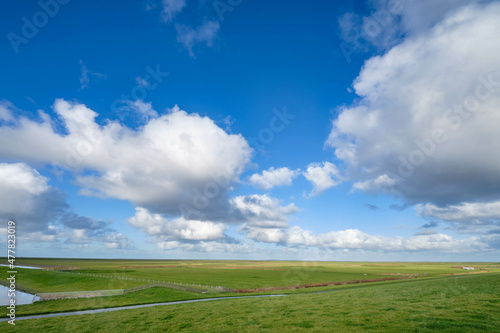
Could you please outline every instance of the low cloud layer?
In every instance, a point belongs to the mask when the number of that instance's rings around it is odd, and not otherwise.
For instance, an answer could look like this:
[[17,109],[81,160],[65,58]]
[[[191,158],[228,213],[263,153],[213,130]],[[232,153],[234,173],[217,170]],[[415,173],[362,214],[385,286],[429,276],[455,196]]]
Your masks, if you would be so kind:
[[494,202],[476,203],[465,203],[457,205],[451,205],[443,207],[439,207],[433,204],[417,205],[415,209],[418,215],[427,218],[437,219],[442,221],[451,223],[454,227],[457,230],[464,233],[481,234],[485,234],[494,230],[500,229],[500,201],[492,201]]
[[180,245],[185,243],[194,244],[200,244],[206,242],[229,243],[240,243],[225,234],[230,225],[244,225],[249,227],[268,228],[286,228],[289,224],[289,217],[299,211],[293,203],[282,207],[279,200],[265,195],[250,195],[231,198],[229,202],[230,207],[222,221],[196,220],[183,217],[168,220],[164,215],[152,213],[145,208],[137,207],[134,216],[127,220],[130,224],[151,237],[158,247],[164,249],[168,247],[172,248],[184,248]]
[[268,229],[246,227],[241,230],[251,239],[262,242],[275,243],[286,246],[311,247],[333,249],[345,249],[379,251],[395,252],[404,251],[434,251],[455,253],[466,252],[473,252],[486,251],[489,247],[485,240],[476,237],[472,237],[465,239],[455,239],[448,235],[438,233],[426,235],[416,235],[408,238],[371,235],[356,229],[351,229],[340,231],[333,231],[326,233],[314,235],[311,231],[296,226],[288,229],[280,229],[276,228]]

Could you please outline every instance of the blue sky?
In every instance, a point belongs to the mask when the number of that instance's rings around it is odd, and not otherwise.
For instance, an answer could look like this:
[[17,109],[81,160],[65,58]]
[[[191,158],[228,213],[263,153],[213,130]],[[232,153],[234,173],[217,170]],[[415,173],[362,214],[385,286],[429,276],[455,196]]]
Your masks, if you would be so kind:
[[[2,3],[0,25],[1,73],[3,80],[0,99],[0,219],[17,221],[18,255],[60,257],[342,260],[490,260],[500,254],[500,171],[499,142],[500,76],[497,57],[500,50],[500,7],[497,1],[406,1],[388,0],[329,2],[288,1],[286,5],[261,1],[222,0],[218,1],[160,0],[114,2],[45,0]],[[6,227],[0,233],[6,245]]]

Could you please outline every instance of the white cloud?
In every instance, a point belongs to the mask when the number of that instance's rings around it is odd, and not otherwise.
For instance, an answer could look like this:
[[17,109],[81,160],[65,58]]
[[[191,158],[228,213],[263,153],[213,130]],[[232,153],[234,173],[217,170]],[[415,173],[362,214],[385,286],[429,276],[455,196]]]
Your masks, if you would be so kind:
[[[481,2],[478,0],[443,0],[439,1],[427,0],[422,0],[418,1],[406,1],[401,3],[401,24],[403,32],[413,35],[421,34],[424,33],[433,27],[442,20],[442,18],[451,14],[465,5],[472,4],[477,4]],[[480,1],[484,3],[489,1]],[[390,0],[385,0],[381,2],[389,1]]]
[[219,240],[226,237],[224,233],[227,229],[227,225],[220,223],[216,223],[207,221],[187,220],[182,217],[172,220],[168,220],[159,214],[152,214],[146,209],[139,207],[136,211],[135,215],[128,220],[130,224],[138,228],[149,235],[153,236],[157,239],[163,241],[191,241],[214,240]]
[[437,219],[451,223],[452,227],[462,233],[477,234],[485,234],[495,232],[500,226],[500,201],[493,201],[491,202],[479,202],[463,203],[456,205],[451,205],[440,207],[433,204],[420,204],[415,207],[416,213],[423,217]]
[[125,104],[127,109],[126,112],[135,112],[143,122],[147,122],[151,119],[156,118],[158,117],[158,113],[153,109],[152,104],[151,102],[145,102],[142,100],[134,100],[136,101],[128,100],[123,100],[124,104]]
[[58,235],[56,234],[48,234],[45,232],[39,231],[34,232],[22,233],[17,237],[19,237],[19,239],[26,243],[31,242],[39,243],[41,242],[54,243],[58,242]]
[[298,209],[293,203],[282,207],[279,200],[265,195],[249,195],[234,197],[229,200],[229,207],[225,212],[222,222],[218,222],[206,220],[195,220],[184,217],[169,219],[161,214],[152,213],[144,208],[138,207],[134,216],[128,219],[130,224],[152,237],[155,243],[163,249],[178,248],[188,249],[184,244],[201,244],[201,242],[214,242],[222,244],[235,242],[225,234],[230,224],[244,224],[243,228],[248,227],[269,228],[288,227],[288,216],[297,213]]
[[299,174],[300,170],[291,170],[285,167],[280,168],[276,169],[272,166],[269,170],[265,170],[260,174],[254,174],[249,177],[249,182],[254,186],[267,190],[277,186],[287,186],[291,185],[294,178]]
[[363,232],[357,229],[351,229],[340,231],[332,231],[327,233],[314,235],[311,231],[295,226],[288,229],[279,229],[277,228],[267,229],[247,227],[241,230],[246,233],[248,238],[256,241],[274,243],[287,246],[299,246],[334,249],[342,249],[363,250],[392,252],[403,251],[438,251],[455,253],[468,252],[475,252],[487,250],[488,246],[483,240],[477,237],[472,237],[464,239],[455,239],[448,235],[443,234],[417,235],[406,238],[402,237],[394,237],[371,235]]
[[4,220],[14,219],[19,222],[19,229],[26,233],[47,230],[48,224],[56,218],[59,214],[67,209],[67,205],[63,194],[48,185],[48,178],[43,176],[26,164],[22,163],[0,163],[0,199],[0,217]]
[[223,243],[211,241],[204,241],[197,243],[183,243],[176,241],[168,241],[164,242],[158,242],[158,248],[166,251],[177,250],[193,252],[197,252],[205,254],[208,253],[222,253],[226,254],[233,253],[253,253],[257,252],[257,248],[253,246],[253,244],[244,243],[240,244]]
[[381,191],[392,192],[394,187],[397,183],[397,180],[394,179],[385,174],[379,176],[375,179],[373,179],[363,182],[357,182],[353,184],[353,188],[356,189],[368,192],[376,192]]
[[419,215],[426,217],[434,217],[445,221],[454,222],[473,220],[493,221],[492,220],[500,221],[500,201],[493,201],[495,202],[477,203],[463,203],[459,205],[452,205],[444,207],[439,207],[433,204],[417,205],[416,210]]
[[327,143],[335,149],[335,154],[346,166],[346,175],[360,189],[372,191],[378,190],[398,192],[408,203],[430,202],[437,205],[456,204],[461,202],[494,200],[500,193],[500,154],[492,153],[499,150],[500,134],[498,127],[500,120],[500,74],[497,56],[500,52],[500,40],[497,36],[500,26],[500,3],[482,5],[469,5],[453,13],[441,22],[409,37],[383,55],[373,57],[367,61],[353,85],[356,92],[361,98],[353,105],[341,108]]
[[9,102],[5,101],[0,101],[0,121],[8,122],[12,122],[14,119],[12,110],[14,109],[13,105]]
[[425,34],[444,18],[452,14],[465,5],[474,4],[486,3],[491,1],[473,0],[447,0],[437,1],[431,0],[409,1],[380,0],[370,1],[371,6],[369,15],[361,16],[353,12],[347,12],[339,18],[340,37],[349,45],[344,48],[348,59],[355,52],[367,52],[373,49],[380,51],[384,51],[400,42],[404,38],[411,38],[415,36]]
[[210,47],[212,46],[218,31],[220,27],[219,23],[215,21],[206,21],[201,25],[194,29],[191,27],[183,25],[176,25],[177,35],[177,41],[184,45],[184,47],[188,50],[190,55],[194,58],[193,48],[196,44],[200,43],[204,43]]
[[54,111],[58,114],[67,130],[68,134],[58,134],[51,126],[51,119],[44,115],[44,121],[40,123],[21,117],[16,126],[0,126],[0,141],[11,143],[0,147],[0,155],[4,158],[50,164],[68,169],[74,172],[83,194],[127,200],[138,206],[165,213],[180,214],[181,204],[197,209],[207,217],[215,210],[227,205],[227,192],[236,181],[251,157],[252,150],[241,135],[230,135],[216,125],[211,119],[194,114],[188,114],[176,107],[167,114],[151,119],[139,129],[132,130],[116,122],[108,122],[104,127],[95,122],[97,113],[80,104],[57,100],[54,105]]
[[284,227],[288,226],[288,220],[287,216],[294,214],[300,210],[292,203],[286,206],[280,206],[280,202],[278,199],[270,197],[266,195],[248,195],[246,196],[239,196],[230,199],[231,210],[230,219],[232,218],[234,222],[243,222],[250,226],[267,227]]
[[184,0],[162,0],[162,8],[161,17],[164,22],[168,22],[172,21],[173,18],[181,12],[186,5],[186,1]]
[[112,233],[104,236],[103,240],[102,240],[106,248],[113,249],[132,249],[135,247],[132,241],[128,239],[128,237],[120,233]]
[[[115,235],[114,230],[110,227],[110,223],[79,215],[71,211],[64,194],[49,185],[49,179],[42,175],[25,163],[0,163],[0,214],[1,220],[8,220],[13,219],[16,223],[17,236],[27,242],[59,242],[65,239],[65,243],[70,244],[87,245],[95,241],[109,243],[109,237]],[[128,240],[121,237],[121,246]]]
[[332,163],[328,162],[321,163],[313,163],[309,164],[305,172],[303,172],[304,177],[312,183],[313,189],[309,196],[315,196],[320,194],[324,191],[330,188],[338,185],[342,182],[341,177],[339,171],[336,166]]

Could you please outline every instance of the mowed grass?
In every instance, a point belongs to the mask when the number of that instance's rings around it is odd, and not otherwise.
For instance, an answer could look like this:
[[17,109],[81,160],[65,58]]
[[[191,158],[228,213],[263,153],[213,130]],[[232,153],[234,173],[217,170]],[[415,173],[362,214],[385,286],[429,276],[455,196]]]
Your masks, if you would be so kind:
[[308,330],[322,332],[435,332],[474,332],[478,331],[493,332],[500,332],[500,274],[492,273],[437,279],[410,280],[395,284],[381,285],[355,289],[346,289],[318,294],[301,294],[282,297],[244,299],[234,299],[177,305],[161,306],[152,308],[121,311],[91,315],[17,321],[15,328],[6,323],[2,323],[2,332],[27,331],[34,330],[46,332],[227,332],[303,331]]

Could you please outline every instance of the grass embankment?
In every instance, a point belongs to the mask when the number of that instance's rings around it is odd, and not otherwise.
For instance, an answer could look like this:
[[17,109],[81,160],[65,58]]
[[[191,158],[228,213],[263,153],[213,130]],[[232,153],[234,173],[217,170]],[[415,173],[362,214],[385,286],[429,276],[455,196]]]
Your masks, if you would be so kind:
[[101,314],[18,321],[15,328],[3,322],[4,332],[36,330],[46,332],[63,332],[67,331],[88,332],[158,332],[162,331],[211,332],[227,332],[296,331],[309,330],[329,332],[333,331],[344,332],[378,331],[385,332],[429,332],[433,331],[452,332],[500,331],[500,274],[493,273],[438,279],[412,280],[389,284],[356,289],[349,288],[330,293],[314,294],[305,294],[276,298],[245,299],[225,300],[202,303],[162,306],[145,309],[127,310]]

